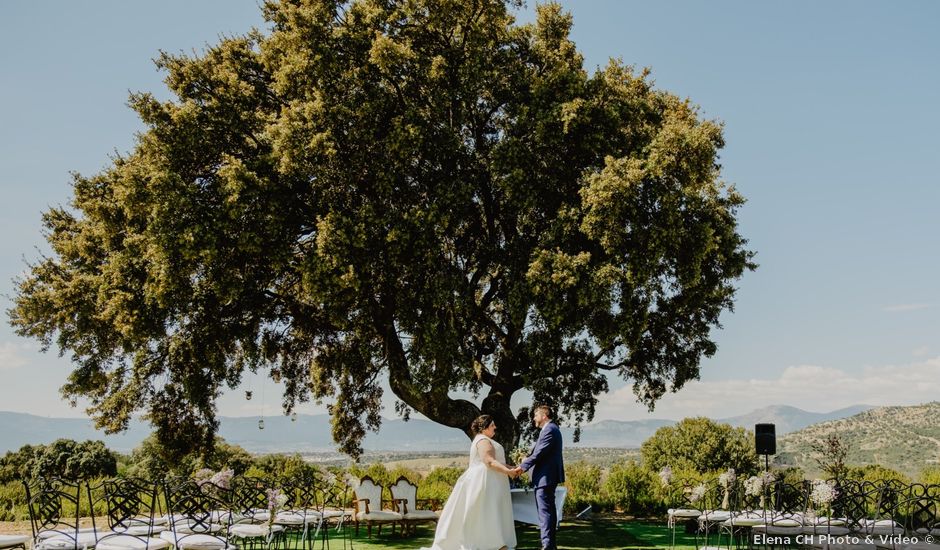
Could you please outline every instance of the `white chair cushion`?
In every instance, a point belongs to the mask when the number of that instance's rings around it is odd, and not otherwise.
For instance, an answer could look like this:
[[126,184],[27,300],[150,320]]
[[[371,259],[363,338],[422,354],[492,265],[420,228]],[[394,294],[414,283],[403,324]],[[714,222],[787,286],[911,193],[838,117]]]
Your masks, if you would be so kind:
[[[59,538],[64,537],[68,538],[73,537],[76,532],[74,528],[65,527],[61,529],[52,529],[40,531],[37,536],[38,540],[43,540],[55,537]],[[90,533],[95,533],[95,528],[81,528],[76,531],[80,537],[83,535]]]
[[726,526],[739,526],[743,527],[761,525],[765,523],[764,515],[754,512],[741,512],[743,513],[732,514],[731,518],[722,524]]
[[241,517],[242,520],[245,519],[256,522],[267,522],[270,517],[270,512],[266,510],[254,510],[249,514],[245,515]]
[[439,516],[436,512],[428,510],[415,510],[404,515],[404,520],[437,520]]
[[702,514],[702,510],[692,509],[670,509],[668,514],[672,517],[677,518],[698,518]]
[[318,522],[322,519],[322,515],[318,512],[313,510],[303,510],[305,511],[287,512],[279,512],[275,518],[275,524],[286,525],[290,526],[301,525]]
[[769,524],[754,525],[752,528],[755,533],[765,533],[769,535],[797,535],[802,534],[803,525],[794,525],[782,526],[778,524],[768,525]]
[[781,518],[771,518],[768,525],[775,527],[802,527],[803,525],[802,521],[795,517],[785,517]]
[[844,526],[847,520],[844,518],[832,518],[824,516],[816,516],[809,524],[821,525],[840,526]]
[[235,546],[229,546],[224,539],[204,534],[180,534],[178,538],[170,531],[165,531],[160,534],[160,538],[175,546],[179,550],[234,550]]
[[[184,520],[178,520],[174,526],[177,533],[182,534],[192,534],[195,532],[204,533],[206,532],[206,525]],[[208,533],[216,533],[223,530],[227,525],[216,523],[214,523],[208,526]],[[194,531],[194,527],[197,529]]]
[[862,531],[868,534],[877,535],[886,535],[899,534],[903,533],[903,527],[892,520],[864,520],[861,524]]
[[731,512],[727,511],[713,510],[707,510],[702,512],[702,514],[697,518],[701,521],[716,522],[722,522],[727,520],[731,518]]
[[132,525],[126,529],[115,531],[124,534],[140,537],[143,537],[152,534],[158,534],[166,529],[166,525],[156,525],[152,526],[146,525]]
[[96,532],[92,530],[84,531],[80,531],[75,539],[71,536],[61,535],[54,536],[45,539],[40,542],[42,548],[50,550],[70,550],[87,548],[96,546],[98,538],[110,533],[110,532]]
[[352,511],[346,510],[324,510],[322,513],[323,518],[328,519],[343,517],[350,517],[353,515]]
[[403,519],[401,514],[389,511],[371,511],[368,513],[361,513],[356,516],[359,521],[399,521]]
[[0,548],[8,548],[23,545],[29,540],[29,536],[21,535],[0,535]]
[[[248,538],[265,537],[269,535],[269,528],[267,524],[240,524],[232,526],[229,530],[230,534],[237,537]],[[270,527],[270,532],[280,532],[284,530],[283,526],[278,525],[274,525]]]
[[126,535],[115,535],[100,539],[96,546],[96,550],[161,550],[167,548],[171,545],[170,542],[160,538],[142,538]]

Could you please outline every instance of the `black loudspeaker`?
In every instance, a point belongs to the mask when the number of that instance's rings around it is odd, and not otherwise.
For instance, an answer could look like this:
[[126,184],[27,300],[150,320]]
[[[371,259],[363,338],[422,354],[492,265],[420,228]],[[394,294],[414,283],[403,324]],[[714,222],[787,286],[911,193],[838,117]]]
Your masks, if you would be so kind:
[[775,424],[755,424],[755,440],[756,454],[761,455],[772,455],[776,454]]

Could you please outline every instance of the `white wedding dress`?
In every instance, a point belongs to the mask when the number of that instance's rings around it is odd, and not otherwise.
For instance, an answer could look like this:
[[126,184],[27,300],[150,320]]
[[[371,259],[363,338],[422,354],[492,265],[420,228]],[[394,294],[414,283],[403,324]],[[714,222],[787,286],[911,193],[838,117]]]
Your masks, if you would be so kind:
[[516,546],[516,538],[508,477],[486,466],[477,450],[477,444],[483,439],[489,439],[495,450],[495,458],[505,465],[505,451],[498,442],[479,433],[471,444],[469,466],[457,481],[445,505],[438,521],[432,550],[497,550],[505,546],[511,549]]

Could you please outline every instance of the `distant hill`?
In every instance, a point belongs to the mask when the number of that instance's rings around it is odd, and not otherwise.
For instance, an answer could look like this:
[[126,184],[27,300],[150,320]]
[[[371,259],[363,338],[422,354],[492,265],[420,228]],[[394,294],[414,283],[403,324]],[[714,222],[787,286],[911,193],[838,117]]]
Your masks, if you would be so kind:
[[940,402],[933,402],[922,405],[874,408],[847,418],[816,424],[778,438],[778,454],[775,460],[776,464],[800,466],[812,477],[819,474],[812,449],[813,444],[832,434],[839,436],[849,449],[846,461],[851,466],[878,464],[894,469],[914,478],[928,465],[940,463]]
[[[264,416],[264,429],[259,429],[258,417],[221,417],[219,435],[228,442],[239,445],[253,453],[291,452],[314,453],[335,451],[336,444],[332,442],[330,418],[326,415],[298,415],[296,421],[284,416]],[[102,440],[112,450],[128,453],[151,433],[152,429],[146,422],[132,421],[127,432],[110,436],[96,430],[89,419],[50,418],[14,412],[0,412],[0,453],[17,449],[26,444],[45,444],[64,437],[77,440],[94,439]],[[371,450],[406,451],[412,450],[465,451],[469,442],[464,433],[429,421],[416,419],[405,422],[399,419],[384,419],[379,434],[368,432],[363,448]]]
[[[258,417],[220,417],[220,435],[227,441],[254,453],[289,452],[314,453],[333,453],[336,449],[331,437],[330,419],[325,415],[298,415],[296,421],[284,416],[264,416],[264,430],[258,429]],[[0,453],[17,449],[26,444],[45,444],[62,437],[79,440],[100,439],[111,449],[126,453],[138,445],[151,431],[150,425],[140,421],[132,421],[127,432],[115,435],[106,435],[96,430],[89,419],[51,418],[12,412],[0,412]],[[414,419],[407,422],[399,419],[384,419],[380,433],[368,433],[363,445],[366,450],[406,452],[413,451],[466,451],[469,442],[462,432],[425,420]],[[583,426],[580,441],[573,443],[573,428],[561,427],[567,446],[573,448],[637,448],[659,428],[676,424],[672,419],[647,419],[632,421],[604,420]],[[855,414],[853,408],[827,413],[813,413],[787,406],[772,406],[722,421],[752,429],[755,422],[772,422],[778,425],[778,435],[795,427],[802,427],[816,419],[826,419]]]
[[648,420],[626,421],[606,420],[586,425],[582,427],[580,440],[577,444],[573,442],[573,428],[562,427],[562,433],[566,446],[581,447],[632,448],[637,448],[660,427],[673,425],[676,421],[661,419],[650,419]]
[[868,405],[856,405],[846,408],[826,413],[809,412],[798,408],[784,405],[771,405],[740,416],[722,419],[721,422],[727,423],[737,427],[744,427],[753,431],[755,423],[770,423],[775,424],[775,431],[778,436],[802,429],[813,424],[849,417],[874,408]]

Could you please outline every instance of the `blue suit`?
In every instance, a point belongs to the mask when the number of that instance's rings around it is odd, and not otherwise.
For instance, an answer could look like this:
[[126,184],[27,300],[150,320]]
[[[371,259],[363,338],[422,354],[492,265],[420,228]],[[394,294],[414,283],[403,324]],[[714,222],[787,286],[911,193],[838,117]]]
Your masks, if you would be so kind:
[[543,548],[554,550],[556,546],[556,533],[558,520],[555,499],[555,491],[558,484],[565,481],[562,451],[562,440],[561,433],[557,425],[549,421],[541,430],[539,437],[531,454],[524,460],[520,466],[524,471],[532,470],[532,481],[536,491],[535,497],[539,516],[541,540]]

